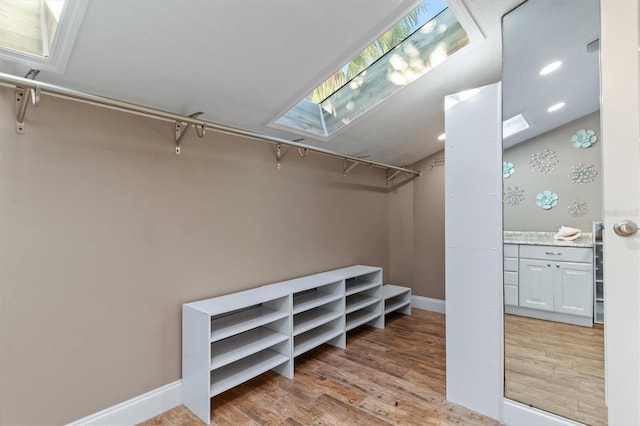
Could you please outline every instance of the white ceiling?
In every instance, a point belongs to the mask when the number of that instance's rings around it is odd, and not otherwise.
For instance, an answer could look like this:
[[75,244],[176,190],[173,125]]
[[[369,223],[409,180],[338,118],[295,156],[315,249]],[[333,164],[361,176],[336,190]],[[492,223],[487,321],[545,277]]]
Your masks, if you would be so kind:
[[[292,139],[301,137],[270,128],[265,125],[298,101],[412,7],[417,0],[329,0],[310,2],[288,0],[184,1],[122,0],[93,1],[89,4],[66,70],[63,74],[42,71],[37,80],[187,115],[202,110],[204,119],[256,132]],[[348,125],[347,129],[327,142],[304,139],[305,143],[348,154],[397,165],[410,164],[442,149],[443,143],[436,140],[444,127],[443,97],[448,94],[499,81],[501,73],[501,17],[523,0],[461,0],[487,39],[463,49],[417,81],[401,90],[363,116]],[[23,75],[29,68],[0,61],[0,71]]]

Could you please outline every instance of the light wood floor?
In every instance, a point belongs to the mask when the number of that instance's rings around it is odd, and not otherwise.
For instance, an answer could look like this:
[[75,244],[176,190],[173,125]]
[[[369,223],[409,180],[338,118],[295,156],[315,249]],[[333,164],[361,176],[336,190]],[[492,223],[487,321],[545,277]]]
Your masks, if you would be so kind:
[[[445,392],[445,334],[444,315],[415,309],[412,316],[395,315],[389,317],[385,330],[364,327],[349,334],[346,351],[325,345],[296,359],[295,378],[291,380],[270,372],[220,395],[212,399],[212,424],[221,425],[411,425],[499,425],[496,421],[446,401]],[[187,408],[182,406],[147,421],[143,425],[171,425],[202,424]]]
[[607,410],[604,404],[604,335],[602,326],[584,327],[505,314],[505,397],[590,425],[605,425],[607,421]]

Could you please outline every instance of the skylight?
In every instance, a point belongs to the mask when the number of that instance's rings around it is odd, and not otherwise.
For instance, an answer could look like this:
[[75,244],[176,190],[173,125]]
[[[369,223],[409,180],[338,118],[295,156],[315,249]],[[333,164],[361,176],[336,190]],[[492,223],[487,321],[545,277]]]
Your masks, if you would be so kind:
[[426,0],[399,22],[388,30],[319,86],[309,95],[275,121],[275,125],[304,134],[326,138],[346,125],[403,87],[411,83],[441,63],[454,53],[471,42],[467,33],[443,0]]
[[45,58],[49,57],[49,53],[53,43],[65,0],[0,0],[0,43],[2,47]]
[[503,138],[507,138],[529,128],[530,126],[528,122],[522,114],[519,114],[515,116],[508,119],[503,122]]
[[4,59],[34,68],[62,72],[69,57],[75,36],[78,30],[88,2],[84,0],[0,0],[0,59]]

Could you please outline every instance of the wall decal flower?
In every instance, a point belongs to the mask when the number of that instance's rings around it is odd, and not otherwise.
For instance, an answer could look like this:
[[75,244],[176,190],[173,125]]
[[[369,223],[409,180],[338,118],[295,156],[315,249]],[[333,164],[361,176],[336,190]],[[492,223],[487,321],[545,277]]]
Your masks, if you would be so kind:
[[514,164],[510,162],[504,161],[503,164],[503,178],[508,178],[514,174],[515,170]]
[[543,209],[548,210],[556,206],[558,202],[558,195],[551,191],[544,191],[536,195],[536,204]]
[[585,165],[580,162],[577,166],[572,166],[572,170],[569,176],[572,183],[576,183],[581,184],[593,182],[598,173],[594,168],[594,165]]
[[546,173],[552,170],[555,165],[560,161],[557,159],[554,151],[545,148],[542,152],[532,154],[529,162],[532,170],[535,172]]
[[524,195],[524,191],[516,186],[514,187],[505,187],[503,194],[503,199],[504,203],[513,206],[517,205],[525,199]]
[[588,212],[588,203],[578,200],[571,201],[568,206],[568,212],[571,216],[576,217],[585,216]]
[[573,146],[577,148],[588,148],[597,142],[597,137],[594,130],[589,130],[581,129],[574,134],[571,139]]

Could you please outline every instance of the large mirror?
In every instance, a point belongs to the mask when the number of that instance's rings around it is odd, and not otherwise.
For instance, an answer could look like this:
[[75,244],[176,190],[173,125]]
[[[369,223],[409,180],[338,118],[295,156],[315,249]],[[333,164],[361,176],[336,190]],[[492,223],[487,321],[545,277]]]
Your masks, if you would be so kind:
[[604,284],[601,263],[602,255],[601,144],[599,93],[599,42],[600,16],[598,0],[528,0],[503,17],[503,177],[504,203],[505,397],[585,424],[597,425],[607,423],[604,387]]

